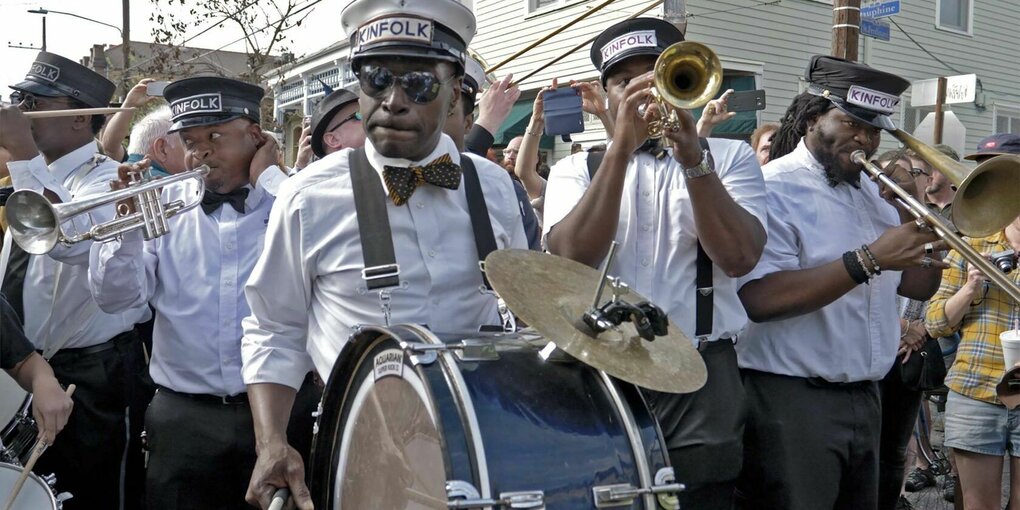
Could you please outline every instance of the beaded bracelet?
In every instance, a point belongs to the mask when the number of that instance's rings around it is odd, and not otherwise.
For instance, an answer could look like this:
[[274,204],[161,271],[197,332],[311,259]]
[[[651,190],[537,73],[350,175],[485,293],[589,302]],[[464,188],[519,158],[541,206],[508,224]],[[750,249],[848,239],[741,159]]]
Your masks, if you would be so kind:
[[853,251],[859,263],[869,279],[869,280],[876,275],[869,267],[868,264],[865,263],[864,256],[861,250],[855,250]]
[[877,260],[877,259],[866,244],[862,245],[862,249],[869,259],[873,266],[873,270],[875,275],[881,275],[881,269]]
[[854,251],[848,251],[843,254],[843,260],[844,266],[850,276],[857,284],[866,283],[868,282],[869,278],[865,270],[860,263]]

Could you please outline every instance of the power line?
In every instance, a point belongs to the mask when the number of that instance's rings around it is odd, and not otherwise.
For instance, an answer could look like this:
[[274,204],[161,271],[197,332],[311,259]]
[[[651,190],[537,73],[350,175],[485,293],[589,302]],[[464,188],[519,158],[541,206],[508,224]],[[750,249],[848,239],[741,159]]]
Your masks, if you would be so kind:
[[964,74],[939,58],[925,47],[902,28],[894,18],[890,17],[888,19],[912,42],[920,49],[948,69],[957,74]]

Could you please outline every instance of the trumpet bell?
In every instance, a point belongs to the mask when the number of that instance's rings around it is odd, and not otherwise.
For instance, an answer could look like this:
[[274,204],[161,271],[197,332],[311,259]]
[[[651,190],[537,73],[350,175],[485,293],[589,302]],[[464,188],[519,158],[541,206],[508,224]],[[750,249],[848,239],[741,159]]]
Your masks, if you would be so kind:
[[715,97],[721,86],[723,75],[722,65],[716,54],[707,46],[693,41],[683,41],[669,46],[657,59],[654,68],[654,87],[665,102],[678,109],[693,109],[702,107]]
[[972,237],[986,237],[996,233],[1020,216],[1020,156],[1012,155],[1000,155],[982,163],[972,171],[958,184],[952,207],[953,222],[960,231]]
[[8,232],[16,243],[26,252],[33,255],[41,255],[47,253],[55,247],[61,235],[60,228],[56,221],[59,216],[56,206],[52,205],[42,194],[28,190],[21,190],[13,193],[7,201],[5,213],[9,225]]

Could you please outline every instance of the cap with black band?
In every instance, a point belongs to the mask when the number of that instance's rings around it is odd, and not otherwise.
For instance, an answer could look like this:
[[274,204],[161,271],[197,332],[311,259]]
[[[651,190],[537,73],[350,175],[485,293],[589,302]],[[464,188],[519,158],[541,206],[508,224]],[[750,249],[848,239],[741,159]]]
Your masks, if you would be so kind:
[[466,56],[466,50],[475,33],[476,23],[470,0],[432,0],[428,1],[386,0],[352,0],[341,12],[341,23],[351,42],[351,64],[356,68],[360,59],[373,56],[389,56],[419,58],[423,57],[453,62],[463,67]]
[[828,98],[837,108],[860,121],[881,129],[894,129],[895,125],[890,116],[898,110],[901,94],[910,86],[910,82],[896,75],[873,68],[869,66],[832,56],[816,55],[811,60],[805,72],[805,78],[808,83],[808,93]]
[[114,83],[88,68],[61,56],[41,50],[37,56],[24,80],[9,87],[17,91],[45,97],[68,97],[76,100],[89,107],[99,108],[108,106],[116,87]]
[[164,97],[170,105],[172,125],[169,132],[174,132],[192,127],[217,124],[243,117],[249,118],[256,123],[260,123],[260,109],[264,91],[261,87],[236,80],[220,77],[194,77],[171,82],[164,91]]

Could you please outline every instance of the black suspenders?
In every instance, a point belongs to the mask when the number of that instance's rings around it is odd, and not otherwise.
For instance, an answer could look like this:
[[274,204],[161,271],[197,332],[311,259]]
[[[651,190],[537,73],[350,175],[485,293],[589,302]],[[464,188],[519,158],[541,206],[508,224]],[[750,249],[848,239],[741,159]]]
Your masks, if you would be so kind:
[[[399,267],[396,260],[391,228],[389,223],[386,203],[387,197],[378,174],[368,161],[364,148],[353,150],[349,163],[364,264],[363,277],[369,290],[383,289],[399,285]],[[477,172],[470,158],[462,153],[461,160],[465,191],[479,260],[479,264],[497,247]],[[483,271],[482,277],[487,288],[491,289]]]

